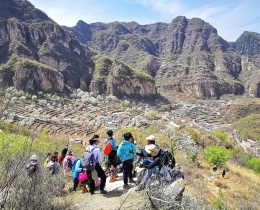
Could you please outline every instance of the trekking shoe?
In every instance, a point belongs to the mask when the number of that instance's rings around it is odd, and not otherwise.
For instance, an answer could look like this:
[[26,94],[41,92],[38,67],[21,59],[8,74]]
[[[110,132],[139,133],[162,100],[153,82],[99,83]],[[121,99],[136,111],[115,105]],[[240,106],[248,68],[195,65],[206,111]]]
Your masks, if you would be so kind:
[[135,191],[140,191],[144,190],[145,186],[142,184],[138,185],[135,189]]
[[135,184],[137,182],[133,180],[129,180],[130,185],[131,184]]
[[107,191],[103,189],[104,190],[100,190],[100,194],[106,194],[107,192]]
[[113,181],[111,182],[116,181],[116,176],[114,175],[110,177],[110,181]]
[[81,192],[84,193],[88,192],[87,188],[85,186],[83,187],[82,188]]
[[77,191],[72,189],[74,188],[69,188],[68,192],[69,190],[69,193],[72,193],[73,191]]
[[125,189],[130,189],[130,186],[127,184],[122,187]]

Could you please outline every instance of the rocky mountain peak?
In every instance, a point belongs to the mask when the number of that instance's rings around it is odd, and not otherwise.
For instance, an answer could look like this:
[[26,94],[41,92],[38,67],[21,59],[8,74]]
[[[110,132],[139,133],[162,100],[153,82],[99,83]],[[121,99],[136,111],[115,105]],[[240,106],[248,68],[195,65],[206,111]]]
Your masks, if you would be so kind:
[[1,19],[17,18],[18,19],[23,22],[27,22],[29,23],[36,22],[40,22],[46,20],[51,20],[47,15],[46,13],[45,13],[39,9],[35,8],[29,1],[23,0],[1,0],[0,3],[0,15]]
[[241,54],[244,55],[251,57],[258,57],[260,53],[260,34],[258,33],[246,31],[236,40],[236,51]]

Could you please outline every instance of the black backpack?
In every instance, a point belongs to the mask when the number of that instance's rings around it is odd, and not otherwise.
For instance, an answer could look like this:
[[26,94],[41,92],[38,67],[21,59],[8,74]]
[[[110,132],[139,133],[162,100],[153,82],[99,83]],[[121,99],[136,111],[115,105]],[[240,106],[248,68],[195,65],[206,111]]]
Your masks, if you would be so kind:
[[168,150],[164,150],[166,151],[163,151],[162,155],[163,161],[163,165],[167,166],[172,169],[175,167],[176,162],[174,157]]
[[96,158],[94,157],[93,150],[96,148],[94,148],[90,151],[85,151],[83,155],[81,164],[82,168],[86,168],[89,171],[93,171],[95,169],[96,163]]
[[71,159],[68,159],[66,165],[66,169],[67,171],[71,171],[72,170],[72,166],[73,164]]

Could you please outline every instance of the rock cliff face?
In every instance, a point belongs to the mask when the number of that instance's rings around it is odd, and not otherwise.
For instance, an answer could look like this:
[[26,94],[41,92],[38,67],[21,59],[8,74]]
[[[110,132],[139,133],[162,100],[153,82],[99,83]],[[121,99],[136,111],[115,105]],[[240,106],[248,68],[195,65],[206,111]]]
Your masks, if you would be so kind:
[[[257,80],[253,75],[258,74],[256,69],[258,65],[258,48],[259,36],[255,33],[245,33],[240,37],[236,43],[229,43],[217,35],[217,30],[209,24],[198,18],[187,19],[186,17],[180,16],[173,19],[172,23],[158,23],[146,25],[140,25],[135,22],[126,23],[122,22],[104,23],[95,23],[89,24],[79,21],[75,27],[64,27],[76,35],[81,42],[90,46],[99,52],[129,64],[147,73],[155,78],[157,88],[161,92],[170,94],[173,92],[186,92],[204,98],[215,97],[219,98],[222,94],[234,94],[253,93],[249,95],[258,96]],[[243,69],[244,63],[241,55],[245,55],[255,59],[249,64],[254,66],[248,74]],[[250,85],[251,83],[256,85]]]
[[94,73],[93,79],[90,85],[90,91],[94,92],[97,95],[106,92],[114,95],[119,97],[123,97],[124,95],[132,97],[136,97],[140,96],[142,97],[153,96],[157,94],[155,82],[152,77],[133,68],[121,62],[112,59],[108,57],[99,56],[95,56],[96,69]]
[[[4,85],[14,84],[19,89],[34,91],[45,91],[62,92],[67,85],[73,88],[80,88],[84,90],[94,89],[91,84],[95,70],[95,64],[92,58],[93,54],[88,47],[81,45],[77,38],[73,34],[61,27],[47,16],[45,13],[35,8],[30,2],[21,0],[0,0],[0,64],[7,64],[0,67],[0,77],[5,80]],[[20,65],[17,59],[13,59],[16,55],[24,60],[26,58],[26,64]],[[101,83],[101,87],[96,87],[100,93],[105,93]],[[88,34],[87,27],[84,31],[84,36]],[[129,86],[132,90],[136,86],[132,84],[134,86]],[[157,90],[151,90],[153,94]],[[150,95],[149,91],[144,93]],[[124,91],[119,93],[124,95]],[[31,84],[28,90],[28,84]],[[30,83],[31,80],[35,81]]]

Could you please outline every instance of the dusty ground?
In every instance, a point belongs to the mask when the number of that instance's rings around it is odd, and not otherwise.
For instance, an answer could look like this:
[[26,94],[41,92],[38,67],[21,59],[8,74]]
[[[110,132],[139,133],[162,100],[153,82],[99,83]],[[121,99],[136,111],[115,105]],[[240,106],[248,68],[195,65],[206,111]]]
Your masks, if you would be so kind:
[[[73,205],[71,209],[82,210],[88,209],[101,210],[134,209],[145,209],[145,201],[144,196],[142,192],[136,192],[134,189],[134,185],[131,185],[131,188],[129,190],[123,189],[123,174],[118,174],[119,176],[115,182],[110,182],[109,177],[107,179],[106,185],[105,189],[109,192],[105,195],[100,194],[98,188],[96,190],[94,195],[92,195],[88,192],[83,194],[80,187],[78,187],[77,191],[72,193],[67,194],[66,199],[71,199]],[[73,184],[70,181],[65,188],[67,189]]]

